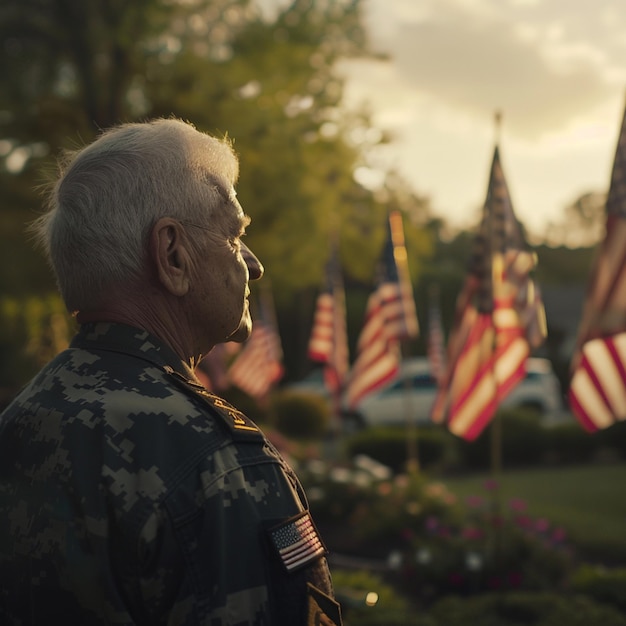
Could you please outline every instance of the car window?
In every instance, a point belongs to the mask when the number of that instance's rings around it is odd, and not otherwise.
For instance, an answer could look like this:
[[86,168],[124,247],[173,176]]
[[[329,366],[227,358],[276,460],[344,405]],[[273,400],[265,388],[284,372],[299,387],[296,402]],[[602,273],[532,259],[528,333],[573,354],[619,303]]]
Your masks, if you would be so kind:
[[435,379],[429,374],[422,374],[414,377],[412,382],[412,386],[417,389],[430,389],[437,386]]
[[393,383],[382,392],[384,393],[392,393],[397,391],[403,389],[405,384],[403,380],[399,380]]
[[[417,390],[426,389],[430,390],[438,386],[435,380],[430,374],[425,373],[413,376],[410,381],[411,388]],[[406,382],[404,378],[396,381],[386,389],[385,393],[392,393],[406,389]]]
[[543,376],[543,374],[536,372],[527,372],[525,378],[529,381],[535,381],[540,380]]

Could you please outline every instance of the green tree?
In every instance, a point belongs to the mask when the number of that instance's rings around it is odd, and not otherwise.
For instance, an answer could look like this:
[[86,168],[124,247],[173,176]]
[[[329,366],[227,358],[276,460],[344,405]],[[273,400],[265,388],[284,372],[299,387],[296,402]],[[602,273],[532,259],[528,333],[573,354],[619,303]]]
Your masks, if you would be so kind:
[[559,220],[548,224],[544,238],[547,243],[553,245],[558,244],[567,246],[571,248],[582,247],[591,247],[601,240],[605,232],[606,214],[605,215],[606,193],[595,191],[591,191],[581,195],[564,209],[563,217]]
[[557,285],[585,285],[593,264],[593,260],[597,250],[597,246],[579,247],[573,248],[562,245],[554,247],[544,244],[534,247],[538,257],[536,276],[540,284],[547,287]]
[[[363,264],[355,261],[372,256],[365,236],[368,226],[382,211],[368,192],[355,182],[352,172],[358,157],[358,147],[350,144],[345,137],[352,127],[370,123],[361,116],[340,117],[342,82],[336,75],[334,65],[342,55],[362,52],[364,43],[359,20],[359,2],[338,2],[322,3],[295,1],[271,21],[256,19],[248,21],[212,53],[198,55],[195,51],[204,44],[204,33],[186,32],[181,50],[171,58],[167,70],[171,79],[145,86],[145,94],[155,114],[166,115],[174,103],[178,114],[193,120],[202,128],[212,132],[232,134],[241,159],[242,171],[238,191],[242,204],[255,220],[249,232],[249,242],[266,266],[279,302],[286,302],[300,289],[320,284],[331,233],[339,230],[348,272],[363,277]],[[189,97],[191,83],[193,96]]]
[[[237,193],[253,221],[248,241],[266,266],[279,307],[286,307],[297,298],[307,309],[295,315],[299,335],[307,337],[316,288],[321,284],[331,233],[339,231],[344,271],[350,279],[368,286],[384,235],[387,209],[398,206],[408,215],[407,241],[414,280],[429,252],[430,241],[421,231],[416,207],[424,205],[423,199],[409,198],[399,183],[390,179],[386,196],[379,198],[355,181],[354,169],[364,161],[363,151],[377,141],[370,133],[367,145],[355,138],[368,135],[369,119],[365,111],[346,112],[342,107],[343,84],[335,64],[346,55],[367,54],[359,0],[293,0],[271,15],[262,14],[257,3],[247,0],[139,0],[129,3],[118,0],[4,0],[0,13],[0,183],[2,219],[12,226],[3,232],[22,233],[24,222],[34,219],[41,201],[34,189],[42,183],[59,150],[90,142],[100,129],[118,122],[173,115],[192,121],[200,130],[233,136],[242,167]],[[11,260],[0,268],[0,289],[7,294],[36,292],[53,285],[42,258],[27,245],[6,246],[3,234],[1,250],[10,250]],[[283,316],[288,328],[295,319]]]
[[[0,135],[6,139],[2,189],[8,196],[20,173],[24,189],[33,184],[42,161],[62,148],[91,140],[98,129],[125,120],[174,115],[191,120],[202,130],[232,134],[243,165],[239,196],[256,223],[250,230],[250,242],[266,264],[277,291],[286,297],[302,286],[320,284],[330,231],[339,230],[346,249],[347,271],[364,278],[366,269],[374,263],[368,238],[371,223],[377,224],[385,209],[353,179],[353,169],[359,158],[359,147],[346,140],[346,133],[355,126],[370,124],[366,117],[340,115],[342,83],[335,70],[336,61],[346,55],[363,53],[365,46],[358,0],[320,2],[295,0],[270,19],[263,16],[252,2],[241,0],[198,0],[178,4],[163,0],[143,0],[131,4],[107,0],[85,3],[79,0],[8,0],[0,17],[0,32],[4,45],[0,58],[3,92],[0,102]],[[17,204],[33,209],[38,202],[25,190]]]

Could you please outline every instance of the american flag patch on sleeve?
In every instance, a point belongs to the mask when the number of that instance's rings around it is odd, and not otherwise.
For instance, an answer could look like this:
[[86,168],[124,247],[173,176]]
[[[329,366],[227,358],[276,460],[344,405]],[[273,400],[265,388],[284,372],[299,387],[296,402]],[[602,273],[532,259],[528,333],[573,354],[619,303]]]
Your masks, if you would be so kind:
[[289,573],[297,570],[326,554],[326,549],[307,510],[301,514],[286,521],[270,529],[269,533],[272,544],[276,550],[283,565]]

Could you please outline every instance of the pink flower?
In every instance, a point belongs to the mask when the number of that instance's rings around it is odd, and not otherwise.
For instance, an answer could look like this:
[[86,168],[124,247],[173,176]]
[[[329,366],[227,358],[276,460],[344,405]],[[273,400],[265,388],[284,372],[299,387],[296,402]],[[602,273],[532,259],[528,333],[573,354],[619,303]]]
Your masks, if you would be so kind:
[[457,498],[454,494],[450,493],[446,493],[443,497],[443,500],[446,504],[451,505],[455,504],[457,500]]
[[520,498],[513,498],[509,500],[509,507],[514,511],[518,512],[522,512],[526,511],[527,507],[526,501]]
[[514,518],[516,523],[520,528],[529,529],[533,527],[533,522],[531,518],[527,515],[519,515]]
[[404,475],[398,475],[394,480],[395,485],[400,489],[406,489],[409,485],[409,480],[407,476],[403,474]]
[[425,525],[427,530],[431,531],[435,531],[438,527],[439,523],[438,519],[434,516],[429,516],[425,521]]
[[390,494],[392,490],[392,485],[388,482],[383,482],[379,484],[378,489],[379,494],[384,496]]
[[471,495],[466,497],[465,501],[467,505],[471,508],[479,508],[484,505],[485,499],[481,496]]
[[566,539],[566,533],[564,529],[559,527],[559,528],[554,529],[553,533],[552,534],[552,539],[556,542],[560,542]]
[[493,491],[499,488],[499,484],[496,480],[490,479],[489,479],[484,482],[484,488],[488,491]]
[[463,528],[462,535],[463,538],[469,540],[477,540],[483,538],[483,532],[481,529],[473,527]]
[[429,495],[435,497],[442,497],[447,491],[445,486],[441,483],[434,482],[427,485],[424,491]]
[[545,532],[548,530],[549,526],[549,521],[544,518],[540,518],[536,520],[535,525],[535,529],[539,532]]

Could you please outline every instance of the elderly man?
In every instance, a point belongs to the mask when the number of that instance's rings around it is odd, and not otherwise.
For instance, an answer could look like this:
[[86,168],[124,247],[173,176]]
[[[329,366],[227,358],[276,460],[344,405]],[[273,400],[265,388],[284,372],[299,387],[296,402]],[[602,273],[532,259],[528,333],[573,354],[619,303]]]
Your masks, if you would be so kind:
[[332,591],[323,544],[313,524],[301,486],[292,471],[251,420],[198,383],[193,370],[216,343],[246,340],[251,330],[248,281],[261,278],[264,268],[241,239],[249,222],[234,194],[239,164],[228,142],[202,133],[182,121],[172,119],[116,126],[68,160],[51,194],[49,210],[34,224],[34,230],[47,251],[64,301],[80,325],[70,347],[45,366],[0,416],[0,622],[4,625],[115,624],[236,626],[338,624],[342,621]]

